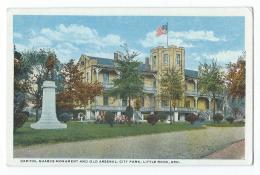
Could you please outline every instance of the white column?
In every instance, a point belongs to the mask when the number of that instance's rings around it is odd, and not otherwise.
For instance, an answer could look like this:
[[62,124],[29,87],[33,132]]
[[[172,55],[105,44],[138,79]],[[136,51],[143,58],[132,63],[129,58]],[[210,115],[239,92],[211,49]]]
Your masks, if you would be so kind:
[[91,115],[90,117],[91,114],[91,111],[90,110],[86,110],[86,119],[89,120],[91,119]]
[[[211,113],[211,102],[212,98],[210,97],[208,97],[209,105],[209,110]],[[209,115],[209,120],[211,120],[211,115]]]
[[185,114],[180,114],[180,120],[181,122],[185,122]]
[[198,93],[198,81],[196,80],[194,80],[195,84],[195,92]]
[[195,97],[195,108],[198,109],[198,97]]
[[97,119],[98,114],[99,116],[99,111],[95,111],[95,119]]
[[99,68],[95,68],[96,76],[96,81],[99,82],[99,72],[102,70]]
[[180,121],[178,119],[178,112],[174,112],[174,122]]
[[211,110],[211,102],[212,98],[210,97],[208,97],[209,105],[209,110]]
[[[100,68],[96,68],[95,70],[96,74],[96,81],[99,82],[99,72],[102,70]],[[97,105],[98,97],[96,95],[95,100],[95,105]],[[96,118],[96,115],[95,116]]]

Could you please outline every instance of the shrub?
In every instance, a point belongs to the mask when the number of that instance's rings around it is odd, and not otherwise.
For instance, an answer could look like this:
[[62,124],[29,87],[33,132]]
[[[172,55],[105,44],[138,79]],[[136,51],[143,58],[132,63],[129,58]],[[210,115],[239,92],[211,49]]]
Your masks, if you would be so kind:
[[159,118],[157,115],[153,114],[149,115],[147,118],[147,122],[151,124],[152,125],[154,125],[158,122]]
[[61,114],[58,116],[59,121],[65,122],[65,123],[69,121],[73,118],[73,115],[74,114],[65,112]]
[[234,121],[234,117],[229,117],[225,119],[227,120],[225,121],[228,121],[231,125]]
[[168,114],[165,112],[158,112],[158,114],[157,114],[159,118],[160,121],[162,122],[166,120],[167,120]]
[[16,129],[22,127],[24,123],[28,120],[28,116],[29,117],[27,112],[19,112],[14,114],[14,120],[15,118],[14,123],[14,131],[15,133]]
[[24,111],[24,110],[27,105],[26,101],[26,97],[23,93],[17,92],[19,93],[14,93],[14,104],[13,108],[14,112],[14,120],[13,122],[14,126],[13,131],[15,132],[17,128],[19,128],[23,126],[23,125],[27,120],[29,116],[27,112]]
[[193,113],[190,114],[185,117],[186,118],[184,119],[192,124],[194,124],[195,121],[199,120],[199,119],[198,115],[197,115]]
[[114,121],[114,114],[112,112],[108,111],[105,113],[105,121],[112,127],[113,127]]
[[223,119],[224,118],[222,114],[218,113],[214,115],[213,118],[214,124],[215,122],[220,123]]

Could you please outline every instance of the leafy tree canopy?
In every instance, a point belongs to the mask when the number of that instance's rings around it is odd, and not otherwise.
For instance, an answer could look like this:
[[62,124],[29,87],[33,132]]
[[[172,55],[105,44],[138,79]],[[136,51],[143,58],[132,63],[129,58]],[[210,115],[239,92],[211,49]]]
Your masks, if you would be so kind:
[[228,94],[230,97],[237,98],[235,97],[241,98],[245,97],[245,78],[246,74],[245,63],[246,65],[244,56],[240,56],[236,63],[229,63],[227,67],[228,69],[227,75],[226,77],[228,90]]
[[116,69],[118,72],[118,76],[117,78],[113,80],[114,86],[115,88],[109,92],[109,94],[115,96],[119,95],[122,99],[128,99],[129,107],[130,105],[130,100],[143,94],[143,85],[144,85],[143,81],[143,77],[141,73],[140,66],[141,62],[140,62],[135,59],[138,55],[138,53],[136,52],[130,52],[126,44],[122,46],[124,50],[124,53],[121,53],[121,57],[120,58],[116,60]]

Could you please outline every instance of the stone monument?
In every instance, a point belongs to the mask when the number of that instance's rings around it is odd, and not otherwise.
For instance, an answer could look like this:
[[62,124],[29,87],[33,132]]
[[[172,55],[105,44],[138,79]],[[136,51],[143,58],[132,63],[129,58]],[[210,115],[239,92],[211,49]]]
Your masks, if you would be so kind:
[[43,87],[42,85],[43,90],[42,107],[42,112],[40,120],[38,122],[31,124],[31,128],[36,129],[60,129],[67,128],[67,125],[58,121],[56,113],[56,95],[55,91],[56,87],[54,79],[54,72],[55,58],[51,54],[48,58],[46,65],[45,81],[43,83]]

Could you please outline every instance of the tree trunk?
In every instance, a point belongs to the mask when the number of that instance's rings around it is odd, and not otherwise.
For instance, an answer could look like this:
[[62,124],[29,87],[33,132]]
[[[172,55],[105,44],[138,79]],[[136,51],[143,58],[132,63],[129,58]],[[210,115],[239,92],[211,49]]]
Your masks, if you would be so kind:
[[131,97],[129,97],[128,105],[130,108],[131,104]]
[[[130,127],[131,123],[131,119],[132,117],[131,116],[127,116],[128,120],[128,124]],[[129,97],[128,105],[130,109],[131,106],[131,97]]]
[[173,119],[172,116],[173,118],[172,113],[172,104],[170,99],[170,124],[174,123],[173,122]]
[[215,108],[216,98],[214,93],[213,95],[213,118],[215,115],[215,111],[216,109]]
[[174,118],[173,122],[177,122],[175,120],[175,110],[176,106],[174,104],[173,109],[173,120]]

